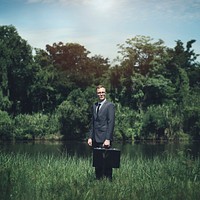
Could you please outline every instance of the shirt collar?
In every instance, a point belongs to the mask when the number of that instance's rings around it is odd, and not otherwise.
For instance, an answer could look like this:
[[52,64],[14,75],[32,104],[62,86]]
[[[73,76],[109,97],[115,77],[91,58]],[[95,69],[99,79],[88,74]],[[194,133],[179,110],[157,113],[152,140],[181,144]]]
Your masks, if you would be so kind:
[[105,99],[102,101],[97,103],[100,104],[101,104],[101,106],[105,103],[106,99]]

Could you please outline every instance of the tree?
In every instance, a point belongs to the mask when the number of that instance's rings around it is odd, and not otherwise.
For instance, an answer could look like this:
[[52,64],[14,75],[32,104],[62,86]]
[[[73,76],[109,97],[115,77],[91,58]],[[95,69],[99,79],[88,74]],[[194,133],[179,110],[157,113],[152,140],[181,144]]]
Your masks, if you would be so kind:
[[12,64],[11,63],[10,57],[9,54],[10,54],[9,51],[10,51],[6,44],[5,39],[7,37],[6,35],[6,31],[7,27],[3,26],[0,26],[0,109],[3,110],[8,110],[12,104],[12,103],[9,99],[10,93],[8,85],[8,65]]
[[85,138],[86,134],[86,131],[88,131],[89,119],[89,107],[91,106],[89,103],[92,96],[90,93],[92,91],[88,90],[87,90],[83,92],[79,89],[75,90],[73,90],[69,95],[66,101],[64,101],[59,105],[57,113],[58,113],[60,123],[61,127],[61,132],[64,136],[65,139],[81,139]]
[[189,79],[190,86],[192,87],[199,86],[200,82],[199,83],[200,77],[200,65],[197,61],[197,59],[200,54],[196,54],[192,48],[193,42],[194,44],[196,40],[189,40],[184,48],[184,44],[182,41],[178,40],[177,42],[176,40],[176,47],[175,45],[174,49],[168,49],[171,59],[169,63],[168,68],[169,70],[173,70],[174,69],[172,68],[177,66],[185,70]]
[[56,68],[61,72],[60,77],[61,80],[66,83],[65,87],[67,87],[64,89],[70,88],[71,90],[69,92],[74,89],[80,88],[84,89],[89,86],[93,84],[99,84],[104,77],[109,68],[108,59],[105,59],[101,56],[97,56],[89,57],[89,53],[90,53],[85,47],[79,44],[75,43],[68,43],[64,44],[60,41],[57,45],[55,42],[52,46],[48,45],[47,44],[46,49],[55,68]]
[[1,51],[0,58],[0,64],[2,73],[1,74],[2,92],[4,96],[8,96],[9,101],[12,102],[12,106],[11,113],[22,112],[31,112],[31,105],[29,104],[30,100],[29,95],[29,88],[32,83],[33,71],[32,49],[29,44],[18,35],[17,31],[14,26],[0,26],[0,47]]
[[121,58],[120,55],[118,58],[122,65],[130,66],[134,72],[140,73],[141,74],[145,76],[149,73],[150,69],[155,65],[155,61],[159,62],[160,63],[165,63],[168,58],[167,55],[167,51],[168,47],[164,46],[164,41],[160,39],[156,42],[153,42],[153,39],[148,36],[136,36],[136,37],[129,39],[126,40],[125,44],[119,45],[118,46],[120,50],[117,52],[121,54]]
[[[87,85],[97,85],[101,83],[108,84],[109,84],[108,80],[107,82],[105,81],[109,78],[108,75],[109,77],[108,71],[109,73],[110,66],[108,58],[105,58],[100,55],[95,55],[90,58],[90,62],[88,68],[89,71],[88,72],[87,77],[89,77],[91,82]],[[107,88],[109,87],[108,85]]]
[[55,67],[60,71],[61,71],[63,75],[62,79],[67,79],[70,85],[70,88],[73,89],[77,88],[77,86],[80,87],[83,83],[82,78],[87,76],[88,72],[89,72],[87,67],[88,67],[89,58],[88,57],[89,51],[86,50],[85,47],[75,43],[70,43],[64,44],[61,42],[57,43],[59,44],[54,43],[51,47],[50,45],[46,45],[46,49],[49,54],[50,57],[54,66]]
[[57,89],[58,69],[54,68],[50,58],[46,51],[40,49],[36,49],[36,55],[34,56],[35,66],[35,76],[33,80],[33,83],[30,88],[30,93],[33,110],[35,112],[41,112],[39,111],[48,112],[53,111],[57,105],[61,103],[59,97],[60,97],[59,93]]
[[[123,96],[120,101],[123,104],[130,107],[135,108],[136,104],[141,110],[141,105],[146,105],[140,103],[140,107],[138,101],[146,102],[147,106],[150,102],[148,97],[150,94],[149,89],[156,94],[157,98],[160,98],[159,95],[162,91],[161,91],[168,81],[161,75],[162,79],[158,81],[159,75],[163,70],[165,66],[169,59],[168,48],[164,44],[164,43],[161,39],[154,43],[152,38],[145,36],[137,36],[133,38],[126,40],[126,43],[119,46],[120,51],[119,52],[122,56],[117,59],[121,62],[120,66],[123,71],[120,78],[119,78],[122,88],[119,96]],[[158,99],[153,103],[159,103],[163,101]],[[135,97],[138,99],[135,102]]]
[[13,139],[13,135],[14,137],[13,133],[14,125],[12,119],[7,112],[0,110],[0,139],[4,139],[8,140],[9,139]]

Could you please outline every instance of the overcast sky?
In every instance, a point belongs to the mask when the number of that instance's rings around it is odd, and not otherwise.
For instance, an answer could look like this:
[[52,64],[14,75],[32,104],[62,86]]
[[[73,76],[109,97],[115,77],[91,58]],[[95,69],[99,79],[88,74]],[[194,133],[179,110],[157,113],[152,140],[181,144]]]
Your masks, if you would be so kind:
[[84,46],[93,55],[101,55],[109,58],[111,62],[117,55],[117,44],[123,44],[126,40],[139,35],[149,36],[157,41],[159,39],[164,40],[166,46],[171,47],[175,47],[175,41],[180,39],[184,43],[192,39],[197,39],[193,47],[196,53],[200,53],[200,0],[0,0],[0,25],[11,25],[15,26],[20,36],[24,39],[34,48],[40,48],[45,49],[46,44],[52,45],[55,42],[60,42],[67,43],[74,42]]

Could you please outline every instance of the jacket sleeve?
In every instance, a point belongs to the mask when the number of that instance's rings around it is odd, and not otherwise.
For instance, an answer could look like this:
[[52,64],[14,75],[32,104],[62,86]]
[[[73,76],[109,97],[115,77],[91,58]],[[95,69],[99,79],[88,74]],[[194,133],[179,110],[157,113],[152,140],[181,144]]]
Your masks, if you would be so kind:
[[106,135],[106,139],[111,140],[112,142],[113,138],[113,134],[115,122],[115,107],[113,103],[112,103],[108,106],[108,110],[107,117],[108,117],[107,122],[108,123]]
[[94,126],[93,122],[94,124],[94,120],[93,117],[94,119],[93,111],[93,107],[92,105],[91,112],[91,116],[92,114],[91,118],[90,127],[88,137],[89,138],[93,139]]

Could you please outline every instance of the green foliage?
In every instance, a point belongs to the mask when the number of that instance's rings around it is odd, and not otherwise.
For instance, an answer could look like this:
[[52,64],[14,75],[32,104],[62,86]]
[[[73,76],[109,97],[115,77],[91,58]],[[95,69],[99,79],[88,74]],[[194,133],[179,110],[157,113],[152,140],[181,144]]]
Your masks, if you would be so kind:
[[0,139],[13,139],[13,122],[11,118],[7,112],[5,111],[1,111],[0,109]]
[[15,128],[14,132],[17,139],[43,139],[47,136],[51,134],[55,134],[59,131],[59,127],[58,118],[54,115],[49,116],[44,114],[38,113],[32,115],[26,114],[20,114],[18,115],[14,118]]
[[[32,138],[39,137],[43,137],[49,132],[58,132],[59,128],[61,133],[67,138],[84,138],[89,128],[90,116],[90,107],[95,100],[95,85],[104,84],[110,93],[108,97],[112,101],[117,104],[116,123],[116,138],[121,139],[133,139],[142,135],[146,138],[175,138],[189,136],[195,138],[199,138],[199,101],[198,101],[200,65],[197,61],[198,54],[196,54],[192,48],[195,40],[190,40],[184,45],[182,41],[178,40],[174,48],[170,48],[166,47],[163,40],[154,41],[150,36],[138,36],[126,40],[125,44],[119,45],[119,57],[117,58],[118,64],[111,67],[108,59],[101,56],[89,56],[90,52],[82,45],[75,43],[65,43],[59,42],[52,45],[46,45],[46,50],[39,49],[35,49],[35,56],[32,55],[32,48],[18,33],[14,26],[0,26],[0,110],[5,111],[11,116],[16,116],[17,125],[16,134],[17,138],[26,138],[28,133]],[[52,130],[44,126],[51,117],[56,119]],[[57,122],[59,116],[60,128]],[[6,133],[8,136],[9,128]]]
[[[90,52],[83,46],[79,44],[75,43],[68,43],[64,44],[61,42],[57,43],[55,43],[51,46],[52,45],[47,45],[46,48],[49,55],[55,68],[62,72],[60,75],[64,81],[65,80],[68,84],[68,88],[71,92],[73,89],[77,89],[79,88],[84,89],[89,86],[93,84],[99,84],[98,82],[102,80],[107,72],[109,67],[108,60],[100,56],[94,56],[90,58],[89,56],[88,56]],[[61,75],[64,74],[64,77]]]
[[2,91],[0,88],[0,110],[3,110],[8,111],[10,108],[12,104],[9,100],[8,97],[9,96],[4,96]]
[[164,41],[161,40],[161,39],[155,42],[154,43],[153,38],[152,38],[148,36],[141,36],[139,35],[135,37],[130,39],[126,40],[125,44],[119,45],[118,46],[120,50],[118,52],[121,54],[121,58],[118,59],[121,61],[122,65],[130,65],[133,69],[133,71],[139,73],[143,75],[147,75],[150,71],[152,67],[152,63],[156,64],[156,65],[165,63],[168,59],[167,50],[166,46],[164,46]]
[[139,79],[140,78],[134,78],[135,80],[135,90],[134,99],[136,99],[138,107],[139,108],[147,109],[145,108],[151,105],[161,105],[164,103],[172,101],[174,99],[172,99],[175,89],[172,84],[170,80],[166,78],[163,75],[159,74],[161,75],[156,75],[152,77],[143,78]]
[[184,106],[188,96],[189,92],[189,81],[188,76],[185,69],[181,68],[181,67],[176,65],[172,65],[173,69],[169,69],[168,67],[168,72],[167,78],[169,75],[169,78],[173,84],[174,86],[174,92],[172,93],[174,97],[174,101],[176,101],[178,105],[179,104]]
[[84,138],[85,136],[86,131],[88,127],[89,121],[89,115],[88,111],[90,106],[87,101],[87,92],[85,93],[83,92],[79,89],[75,90],[73,90],[69,95],[66,101],[62,102],[59,106],[57,111],[59,118],[59,119],[61,126],[61,132],[65,137],[67,139],[77,139]]
[[177,139],[181,136],[185,136],[183,133],[182,127],[183,123],[181,114],[180,114],[176,111],[179,110],[178,106],[174,104],[170,105],[152,106],[148,107],[148,108],[144,115],[142,134],[142,136],[146,139]]
[[114,134],[116,139],[125,141],[126,140],[134,140],[134,139],[139,137],[141,133],[142,120],[142,114],[140,114],[132,110],[131,110],[127,107],[123,107],[119,104],[116,104],[116,109],[115,134]]
[[[150,77],[148,78],[146,82],[145,89],[144,87],[145,95],[145,96],[150,96],[148,100],[147,101],[149,104],[160,104],[164,102],[164,101],[168,101],[172,95],[174,88],[172,87],[172,83],[167,79],[164,76],[160,75],[156,75],[158,76]],[[155,103],[152,100],[153,97],[155,99]],[[148,97],[144,97],[146,98]]]
[[173,63],[174,63],[180,66],[184,69],[189,72],[190,70],[194,68],[195,64],[195,62],[197,58],[200,54],[196,54],[192,48],[192,44],[195,43],[196,40],[191,40],[187,42],[186,47],[184,47],[184,43],[180,40],[177,40],[176,43],[176,45],[174,49],[169,51],[170,55],[172,58]]
[[9,100],[13,103],[11,113],[23,112],[30,112],[31,107],[30,103],[29,95],[28,97],[29,92],[29,88],[32,83],[32,79],[34,76],[33,64],[32,55],[32,50],[29,44],[18,35],[17,30],[12,26],[0,26],[0,48],[3,52],[0,56],[0,65],[2,69],[2,73],[0,75],[0,83],[1,81],[3,86],[2,89],[4,95],[8,96]]
[[200,103],[200,89],[197,89],[197,88],[192,91],[191,92],[188,97],[186,105],[183,113],[184,117],[184,131],[190,135],[195,139],[200,139]]
[[193,137],[191,138],[198,139],[199,141],[200,137],[200,107],[198,106],[196,107],[190,107],[192,108],[188,107],[186,108],[184,114],[185,118],[184,116],[184,128],[185,132],[191,135]]
[[[29,96],[31,97],[32,109],[33,112],[38,112],[42,111],[46,113],[54,111],[54,110],[57,105],[59,101],[59,99],[58,90],[56,86],[56,82],[58,78],[58,71],[54,68],[48,55],[45,51],[37,49],[35,57],[34,56],[35,62],[35,76],[33,80],[33,84],[31,85],[30,90]],[[40,101],[37,100],[40,99]]]
[[[167,84],[171,82],[161,75],[161,73],[165,65],[169,60],[169,57],[167,53],[167,47],[164,46],[164,41],[160,40],[154,43],[152,38],[143,36],[138,36],[127,40],[125,44],[119,45],[121,57],[119,60],[121,63],[121,67],[123,70],[119,79],[121,84],[121,89],[117,95],[121,96],[120,101],[122,105],[131,106],[135,109],[141,109],[141,106],[146,106],[152,103],[150,98],[147,97],[151,94],[155,97],[158,96],[154,103],[158,103],[163,102],[165,97],[169,98],[168,95],[170,94],[164,94],[160,95],[164,87],[165,91],[163,93],[168,89],[172,90],[170,85]],[[136,101],[133,102],[134,97],[136,97]],[[153,90],[153,95],[151,90]]]
[[186,101],[188,97],[189,91],[189,79],[187,74],[185,70],[181,69],[180,68],[180,72],[179,75],[180,73],[179,86],[179,90],[178,101],[184,105],[185,105]]

